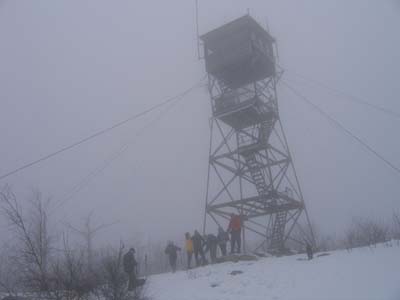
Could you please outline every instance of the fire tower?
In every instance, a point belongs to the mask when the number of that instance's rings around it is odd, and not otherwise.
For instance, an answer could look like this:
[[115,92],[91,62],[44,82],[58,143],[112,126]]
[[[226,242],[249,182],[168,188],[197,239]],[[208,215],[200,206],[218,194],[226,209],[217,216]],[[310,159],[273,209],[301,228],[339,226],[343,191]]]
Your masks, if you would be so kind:
[[216,223],[225,228],[231,213],[241,214],[243,225],[243,236],[247,230],[264,237],[262,247],[269,252],[283,252],[287,241],[292,240],[302,243],[315,244],[303,198],[279,115],[276,85],[282,73],[276,64],[274,50],[274,38],[248,14],[235,20],[205,34],[200,37],[204,45],[204,56],[208,78],[208,87],[212,108],[209,161],[204,226],[206,231],[206,221],[210,218]]

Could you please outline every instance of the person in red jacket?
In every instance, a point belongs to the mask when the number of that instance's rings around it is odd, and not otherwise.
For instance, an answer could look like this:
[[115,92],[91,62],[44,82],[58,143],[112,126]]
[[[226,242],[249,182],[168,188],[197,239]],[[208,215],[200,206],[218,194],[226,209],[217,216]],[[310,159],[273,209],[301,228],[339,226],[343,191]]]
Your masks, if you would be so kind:
[[232,213],[227,232],[228,231],[231,235],[231,249],[230,253],[232,254],[235,253],[235,243],[237,246],[237,253],[240,253],[241,249],[241,231],[242,223],[241,218],[239,215]]

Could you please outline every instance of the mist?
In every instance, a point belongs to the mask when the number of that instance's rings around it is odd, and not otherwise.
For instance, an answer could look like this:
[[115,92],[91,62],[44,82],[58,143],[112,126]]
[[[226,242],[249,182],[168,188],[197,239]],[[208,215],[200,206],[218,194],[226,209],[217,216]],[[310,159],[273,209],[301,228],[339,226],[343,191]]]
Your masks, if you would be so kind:
[[[198,60],[194,2],[178,0],[137,2],[131,1],[1,1],[0,6],[0,127],[2,140],[0,150],[0,175],[10,171],[142,111],[191,87],[205,76],[204,60]],[[35,188],[51,199],[54,209],[51,218],[61,227],[67,223],[79,226],[91,211],[97,224],[114,223],[100,234],[96,243],[115,244],[121,240],[132,241],[138,237],[165,242],[169,240],[183,241],[184,232],[202,228],[204,212],[211,111],[208,89],[204,86],[191,92],[180,102],[137,119],[99,137],[2,180],[1,185],[9,184],[20,199],[28,199]],[[399,112],[400,44],[400,9],[397,1],[337,1],[333,2],[309,1],[284,2],[280,1],[203,1],[199,2],[199,29],[200,35],[248,12],[276,38],[279,51],[279,63],[284,70],[285,79],[365,141],[396,166],[400,166],[398,133],[399,119],[344,99],[310,83],[313,79],[374,104]],[[398,174],[299,100],[282,86],[278,86],[280,114],[311,220],[325,233],[333,234],[341,232],[353,217],[366,216],[387,219],[399,208]],[[127,148],[108,164],[109,157],[117,154],[125,144]],[[7,236],[7,229],[4,225],[0,234]]]

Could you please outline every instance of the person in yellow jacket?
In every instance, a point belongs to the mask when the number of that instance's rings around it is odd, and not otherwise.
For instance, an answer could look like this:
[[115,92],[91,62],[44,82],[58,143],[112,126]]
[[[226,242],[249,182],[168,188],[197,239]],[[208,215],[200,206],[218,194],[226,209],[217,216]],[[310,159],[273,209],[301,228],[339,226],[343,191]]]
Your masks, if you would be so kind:
[[189,232],[186,232],[185,235],[185,248],[187,255],[187,268],[189,269],[191,268],[191,264],[193,253],[193,242]]

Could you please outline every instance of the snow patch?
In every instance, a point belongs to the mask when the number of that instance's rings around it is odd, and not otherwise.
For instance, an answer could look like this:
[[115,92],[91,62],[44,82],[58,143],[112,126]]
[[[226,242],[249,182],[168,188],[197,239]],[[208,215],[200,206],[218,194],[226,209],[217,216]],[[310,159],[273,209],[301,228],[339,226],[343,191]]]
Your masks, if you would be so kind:
[[[154,300],[231,300],[306,299],[316,299],[320,300],[329,299],[377,299],[400,300],[400,246],[377,245],[374,249],[369,247],[355,249],[349,252],[344,250],[329,252],[310,261],[306,260],[297,260],[306,256],[298,255],[276,258],[268,257],[252,262],[244,262],[240,261],[236,263],[229,262],[197,268],[187,271],[149,276],[148,296]],[[235,276],[231,276],[238,271],[243,272]]]

